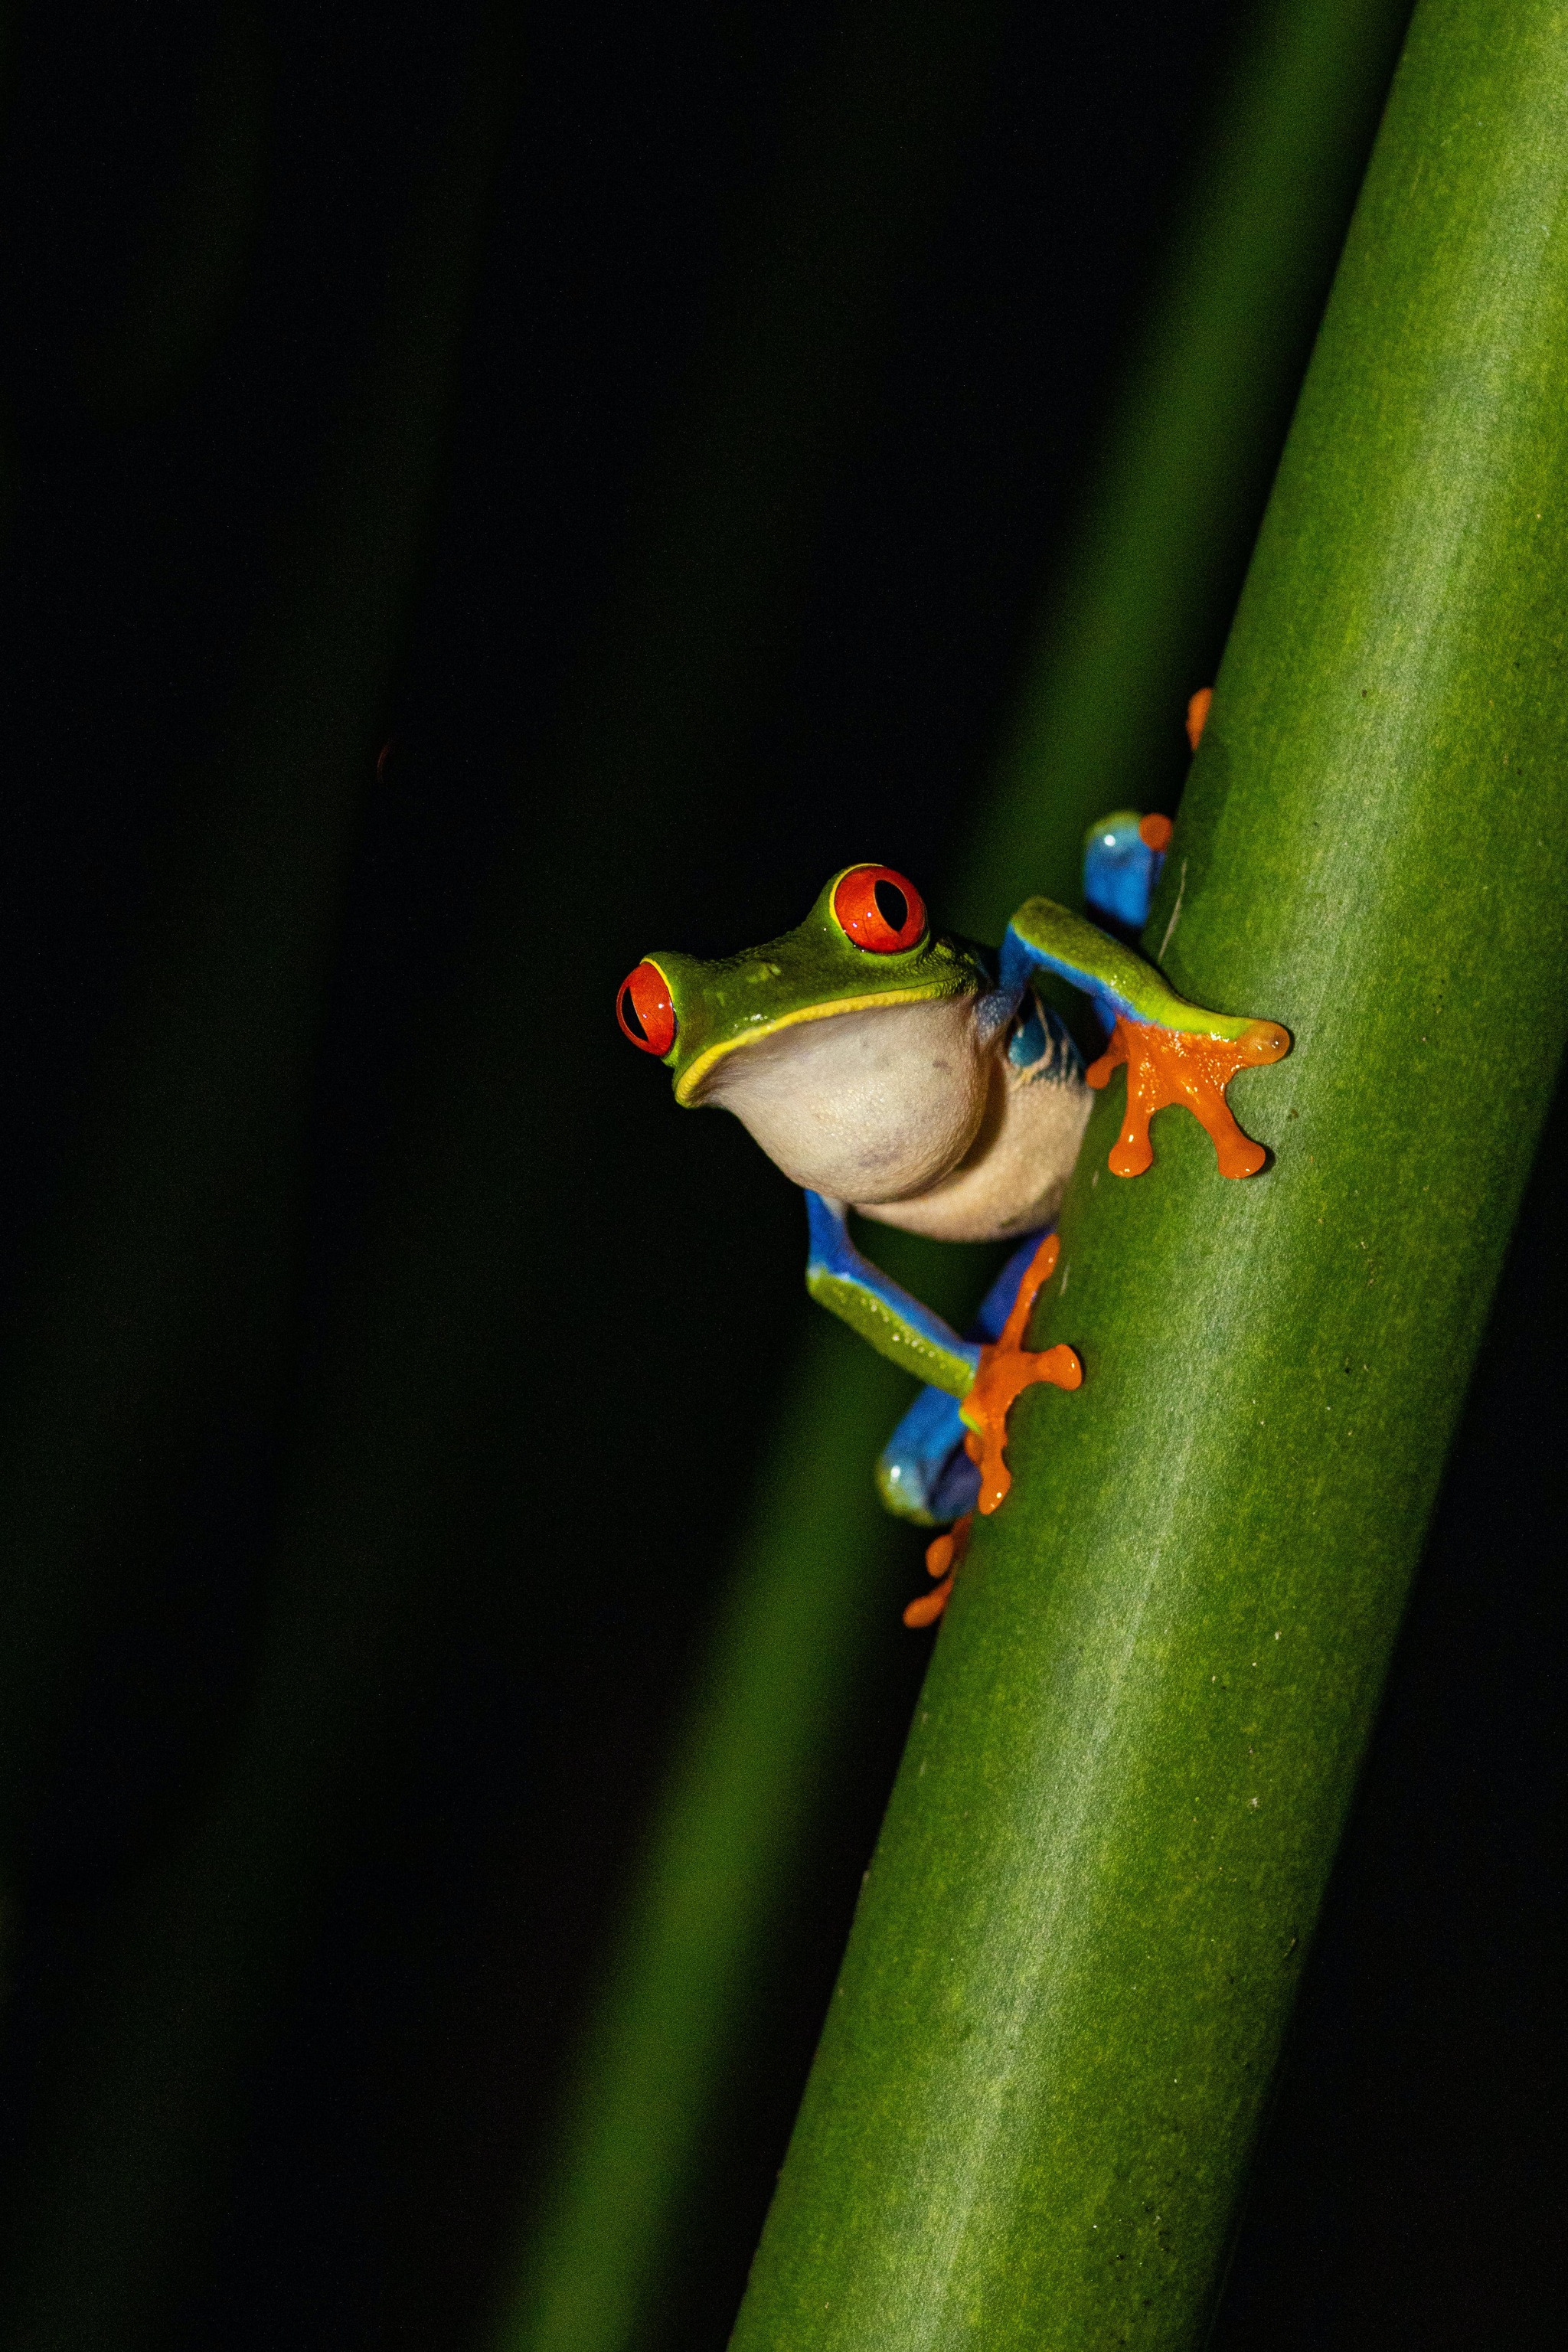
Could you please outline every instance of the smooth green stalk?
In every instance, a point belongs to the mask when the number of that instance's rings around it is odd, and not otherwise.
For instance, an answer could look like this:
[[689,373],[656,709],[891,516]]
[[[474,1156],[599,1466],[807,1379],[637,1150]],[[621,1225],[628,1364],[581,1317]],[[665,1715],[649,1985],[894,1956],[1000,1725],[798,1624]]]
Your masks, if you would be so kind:
[[1290,1060],[1236,1082],[1240,1117],[1278,1157],[1262,1177],[1226,1184],[1189,1118],[1161,1118],[1152,1173],[1123,1183],[1104,1172],[1121,1095],[1098,1109],[1063,1218],[1063,1255],[1033,1342],[1071,1339],[1087,1368],[1081,1393],[1027,1401],[1016,1414],[1014,1496],[975,1541],[938,1649],[738,2329],[735,2352],[1194,2347],[1202,2340],[1268,2084],[1475,1349],[1568,1027],[1568,710],[1560,689],[1568,585],[1568,13],[1562,0],[1424,0],[1415,23],[1233,635],[1147,940],[1184,992],[1283,1019],[1297,1040]]
[[1090,482],[1071,561],[1058,577],[992,799],[962,861],[957,896],[942,911],[975,937],[995,938],[1026,888],[1077,903],[1082,831],[1111,806],[1173,806],[1186,755],[1180,720],[1191,691],[1211,682],[1412,0],[1279,0],[1247,12],[1245,36],[1221,93],[1205,167],[1173,236],[1165,275]]
[[[875,1357],[816,1339],[780,1429],[593,2030],[542,2220],[496,2341],[514,2352],[617,2352],[646,2341],[666,2284],[669,2245],[702,2180],[704,2138],[723,2105],[752,1992],[796,1887],[814,1810],[825,1802],[899,1548],[900,1532],[869,1505],[871,1464],[906,1392]],[[1096,490],[1048,615],[1043,652],[957,907],[942,908],[991,939],[1031,887],[1074,898],[1083,826],[1108,804],[1158,802],[1173,783],[1183,701],[1220,638],[1408,10],[1408,0],[1281,0],[1253,25],[1220,110],[1220,131],[1178,233],[1170,279],[1108,436]],[[907,1273],[931,1302],[961,1316],[951,1264],[929,1249]],[[904,1269],[902,1237],[881,1236],[878,1252]]]

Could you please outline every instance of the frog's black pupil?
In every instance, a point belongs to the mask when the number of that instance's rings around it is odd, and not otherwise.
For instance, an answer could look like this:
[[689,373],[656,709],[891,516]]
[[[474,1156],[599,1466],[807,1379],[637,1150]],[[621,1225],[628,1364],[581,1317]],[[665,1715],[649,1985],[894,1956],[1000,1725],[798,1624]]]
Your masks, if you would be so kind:
[[638,1013],[632,997],[629,981],[623,985],[620,1002],[620,1009],[623,1022],[635,1037],[647,1044],[647,1038],[646,1028]]
[[898,932],[902,930],[909,918],[909,907],[906,896],[896,885],[886,879],[879,879],[874,886],[874,896],[879,911],[891,930]]

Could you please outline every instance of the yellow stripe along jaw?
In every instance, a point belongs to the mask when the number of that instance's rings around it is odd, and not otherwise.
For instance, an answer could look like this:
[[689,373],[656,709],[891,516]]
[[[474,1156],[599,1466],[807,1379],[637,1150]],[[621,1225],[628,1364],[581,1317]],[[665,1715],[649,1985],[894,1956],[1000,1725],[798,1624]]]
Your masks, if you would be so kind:
[[898,1004],[939,1001],[958,992],[951,987],[927,985],[881,991],[807,1005],[763,1021],[734,1036],[718,1042],[705,1049],[678,1078],[674,1088],[676,1102],[682,1108],[693,1107],[692,1098],[700,1084],[723,1056],[796,1024],[838,1014],[877,1009]]

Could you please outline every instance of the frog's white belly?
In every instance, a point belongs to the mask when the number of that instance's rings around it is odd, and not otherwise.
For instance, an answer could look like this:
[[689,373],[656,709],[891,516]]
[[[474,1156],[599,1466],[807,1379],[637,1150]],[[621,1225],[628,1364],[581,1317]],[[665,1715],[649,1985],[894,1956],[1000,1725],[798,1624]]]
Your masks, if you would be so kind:
[[1000,1043],[993,1059],[988,1114],[968,1154],[945,1179],[915,1197],[891,1203],[851,1202],[869,1218],[942,1240],[995,1240],[1023,1235],[1054,1221],[1079,1152],[1093,1097],[1075,1059],[1065,1067],[1016,1070]]
[[698,1099],[731,1109],[784,1172],[805,1187],[851,1204],[879,1221],[945,1239],[994,1239],[1026,1233],[1052,1217],[1077,1154],[1090,1099],[1077,1063],[1055,1055],[1031,1071],[1016,1071],[1005,1059],[1006,1034],[979,1019],[980,997],[968,995],[912,1004],[889,1004],[796,1023],[724,1055]]
[[796,1182],[830,1197],[881,1203],[901,1202],[931,1189],[958,1167],[978,1135],[986,1108],[991,1059],[975,1021],[975,995],[907,1004],[893,1003],[799,1021],[731,1051],[717,1063],[697,1098],[731,1109],[772,1159]]

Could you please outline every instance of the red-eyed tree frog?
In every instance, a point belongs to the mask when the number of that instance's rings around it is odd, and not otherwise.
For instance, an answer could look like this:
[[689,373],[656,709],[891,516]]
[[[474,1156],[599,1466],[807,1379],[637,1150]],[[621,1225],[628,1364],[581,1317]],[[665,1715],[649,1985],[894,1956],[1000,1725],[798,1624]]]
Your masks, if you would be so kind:
[[[1213,1138],[1222,1176],[1249,1177],[1268,1158],[1237,1127],[1224,1089],[1240,1067],[1279,1060],[1291,1041],[1277,1023],[1211,1013],[1185,1001],[1122,939],[1043,897],[1027,899],[1010,920],[999,952],[933,930],[914,884],[889,866],[863,863],[834,874],[798,928],[764,946],[710,961],[661,950],[642,959],[620,988],[616,1013],[627,1037],[671,1068],[678,1104],[728,1108],[807,1197],[810,1293],[925,1385],[879,1459],[877,1483],[889,1510],[927,1526],[956,1522],[927,1552],[936,1588],[905,1611],[906,1622],[927,1623],[942,1612],[974,1510],[993,1511],[1006,1495],[1005,1415],[1023,1388],[1039,1381],[1076,1389],[1082,1370],[1070,1347],[1031,1352],[1025,1344],[1029,1309],[1056,1262],[1055,1216],[1079,1149],[1093,1089],[1126,1064],[1126,1115],[1109,1166],[1130,1178],[1152,1164],[1149,1120],[1165,1104],[1185,1104]],[[868,1261],[849,1238],[848,1212],[943,1240],[1018,1241],[965,1339]],[[1089,830],[1085,853],[1086,898],[1121,931],[1142,927],[1170,833],[1169,820],[1118,811]],[[1060,974],[1089,996],[1109,1036],[1087,1071],[1066,1025],[1033,986],[1039,972]]]

